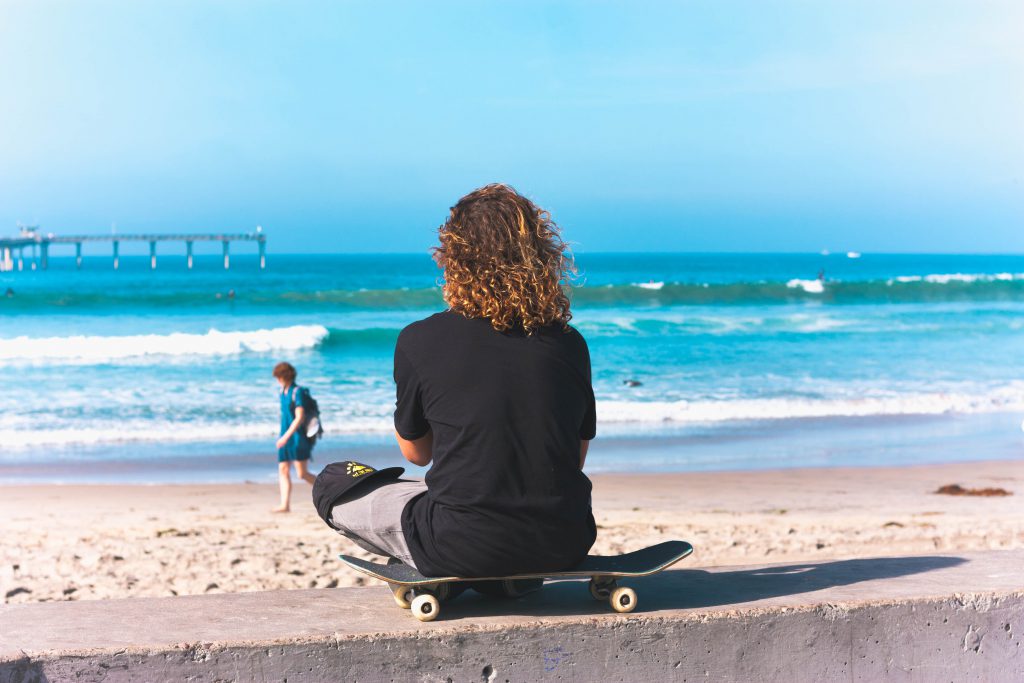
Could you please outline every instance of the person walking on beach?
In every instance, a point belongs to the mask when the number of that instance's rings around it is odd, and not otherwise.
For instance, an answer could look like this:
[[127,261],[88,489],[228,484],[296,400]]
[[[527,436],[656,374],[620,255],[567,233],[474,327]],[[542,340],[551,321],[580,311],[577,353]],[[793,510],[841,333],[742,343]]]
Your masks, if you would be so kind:
[[449,309],[407,326],[398,337],[393,360],[397,394],[394,423],[397,442],[405,459],[418,466],[432,465],[424,481],[398,480],[403,468],[375,469],[353,461],[327,465],[312,490],[317,511],[327,524],[368,551],[395,558],[428,576],[454,575],[469,578],[564,570],[584,559],[597,536],[590,502],[591,482],[582,472],[590,440],[595,436],[595,407],[588,347],[580,333],[570,326],[570,303],[562,286],[575,267],[549,214],[507,185],[488,185],[461,198],[439,230],[440,245],[434,249],[434,258],[443,271],[443,297]]
[[295,383],[297,373],[295,368],[287,362],[280,362],[273,368],[273,375],[280,384],[281,432],[277,442],[280,492],[280,505],[271,511],[281,513],[290,512],[291,478],[291,467],[293,462],[299,478],[311,484],[315,482],[315,476],[308,471],[308,464],[312,456],[312,444],[307,435],[305,424],[307,408],[304,404],[310,395]]

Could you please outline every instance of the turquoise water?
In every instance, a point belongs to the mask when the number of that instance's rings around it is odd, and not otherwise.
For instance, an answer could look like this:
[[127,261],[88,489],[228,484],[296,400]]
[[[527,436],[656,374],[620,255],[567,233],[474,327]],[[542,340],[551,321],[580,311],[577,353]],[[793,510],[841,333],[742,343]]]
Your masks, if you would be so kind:
[[[437,270],[428,255],[326,256],[270,256],[266,272],[243,254],[224,272],[217,257],[198,257],[195,270],[187,272],[183,258],[163,257],[154,272],[144,257],[124,257],[117,273],[104,258],[87,259],[79,272],[70,258],[51,258],[50,270],[0,273],[0,292],[11,287],[14,296],[0,298],[0,368],[6,381],[0,396],[0,466],[14,468],[41,463],[55,475],[76,464],[216,455],[228,463],[266,452],[271,462],[278,417],[272,365],[280,360],[290,360],[321,403],[327,435],[322,450],[383,446],[390,437],[393,396],[390,354],[402,326],[441,308]],[[573,293],[573,323],[590,342],[601,437],[686,440],[711,432],[718,437],[750,433],[751,425],[786,425],[801,420],[852,420],[1024,413],[1024,256],[847,255],[585,254],[577,257],[580,272]],[[765,465],[787,465],[785,449],[768,449]],[[633,468],[625,451],[606,467]]]

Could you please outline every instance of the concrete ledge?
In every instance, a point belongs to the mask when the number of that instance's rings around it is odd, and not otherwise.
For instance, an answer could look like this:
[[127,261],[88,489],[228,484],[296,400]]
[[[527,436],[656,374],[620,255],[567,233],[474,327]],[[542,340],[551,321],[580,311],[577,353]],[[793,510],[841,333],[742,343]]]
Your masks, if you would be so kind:
[[47,681],[222,681],[226,680],[289,681],[711,681],[968,681],[1024,680],[1024,550],[943,556],[908,557],[735,568],[680,569],[628,583],[639,592],[638,613],[617,616],[589,598],[584,582],[549,584],[542,594],[507,603],[466,595],[446,605],[441,620],[424,625],[394,606],[384,587],[236,594],[171,598],[11,605],[0,607],[0,683]]

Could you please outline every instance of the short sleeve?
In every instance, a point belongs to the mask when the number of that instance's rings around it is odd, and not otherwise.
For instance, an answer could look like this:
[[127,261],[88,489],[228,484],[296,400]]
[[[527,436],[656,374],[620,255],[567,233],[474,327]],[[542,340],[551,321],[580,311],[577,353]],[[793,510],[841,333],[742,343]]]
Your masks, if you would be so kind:
[[299,408],[300,407],[305,408],[305,402],[304,398],[306,393],[301,387],[295,386],[292,393],[292,398],[295,408]]
[[394,415],[394,424],[396,432],[405,440],[414,440],[422,437],[429,431],[430,427],[424,413],[422,401],[422,388],[420,378],[405,353],[396,345],[394,360],[394,377],[396,384],[396,407]]
[[581,422],[579,433],[580,439],[588,441],[593,439],[596,435],[596,402],[592,386],[592,381],[589,351],[585,342],[581,336],[582,359],[586,384],[586,400],[587,402],[583,418]]

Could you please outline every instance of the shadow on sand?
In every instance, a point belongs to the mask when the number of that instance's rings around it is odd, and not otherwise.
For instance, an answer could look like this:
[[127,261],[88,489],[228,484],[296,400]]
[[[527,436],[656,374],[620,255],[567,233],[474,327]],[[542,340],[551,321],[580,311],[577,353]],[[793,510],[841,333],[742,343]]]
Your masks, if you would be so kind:
[[[808,593],[862,582],[901,577],[954,567],[965,562],[963,558],[944,556],[907,557],[845,560],[718,572],[680,569],[667,571],[648,577],[621,580],[621,584],[634,588],[638,594],[637,613],[649,613],[661,610],[736,606],[764,599]],[[551,581],[541,591],[516,600],[504,600],[481,597],[470,591],[444,605],[441,620],[512,614],[544,616],[599,614],[611,612],[607,604],[590,599],[585,581]]]

